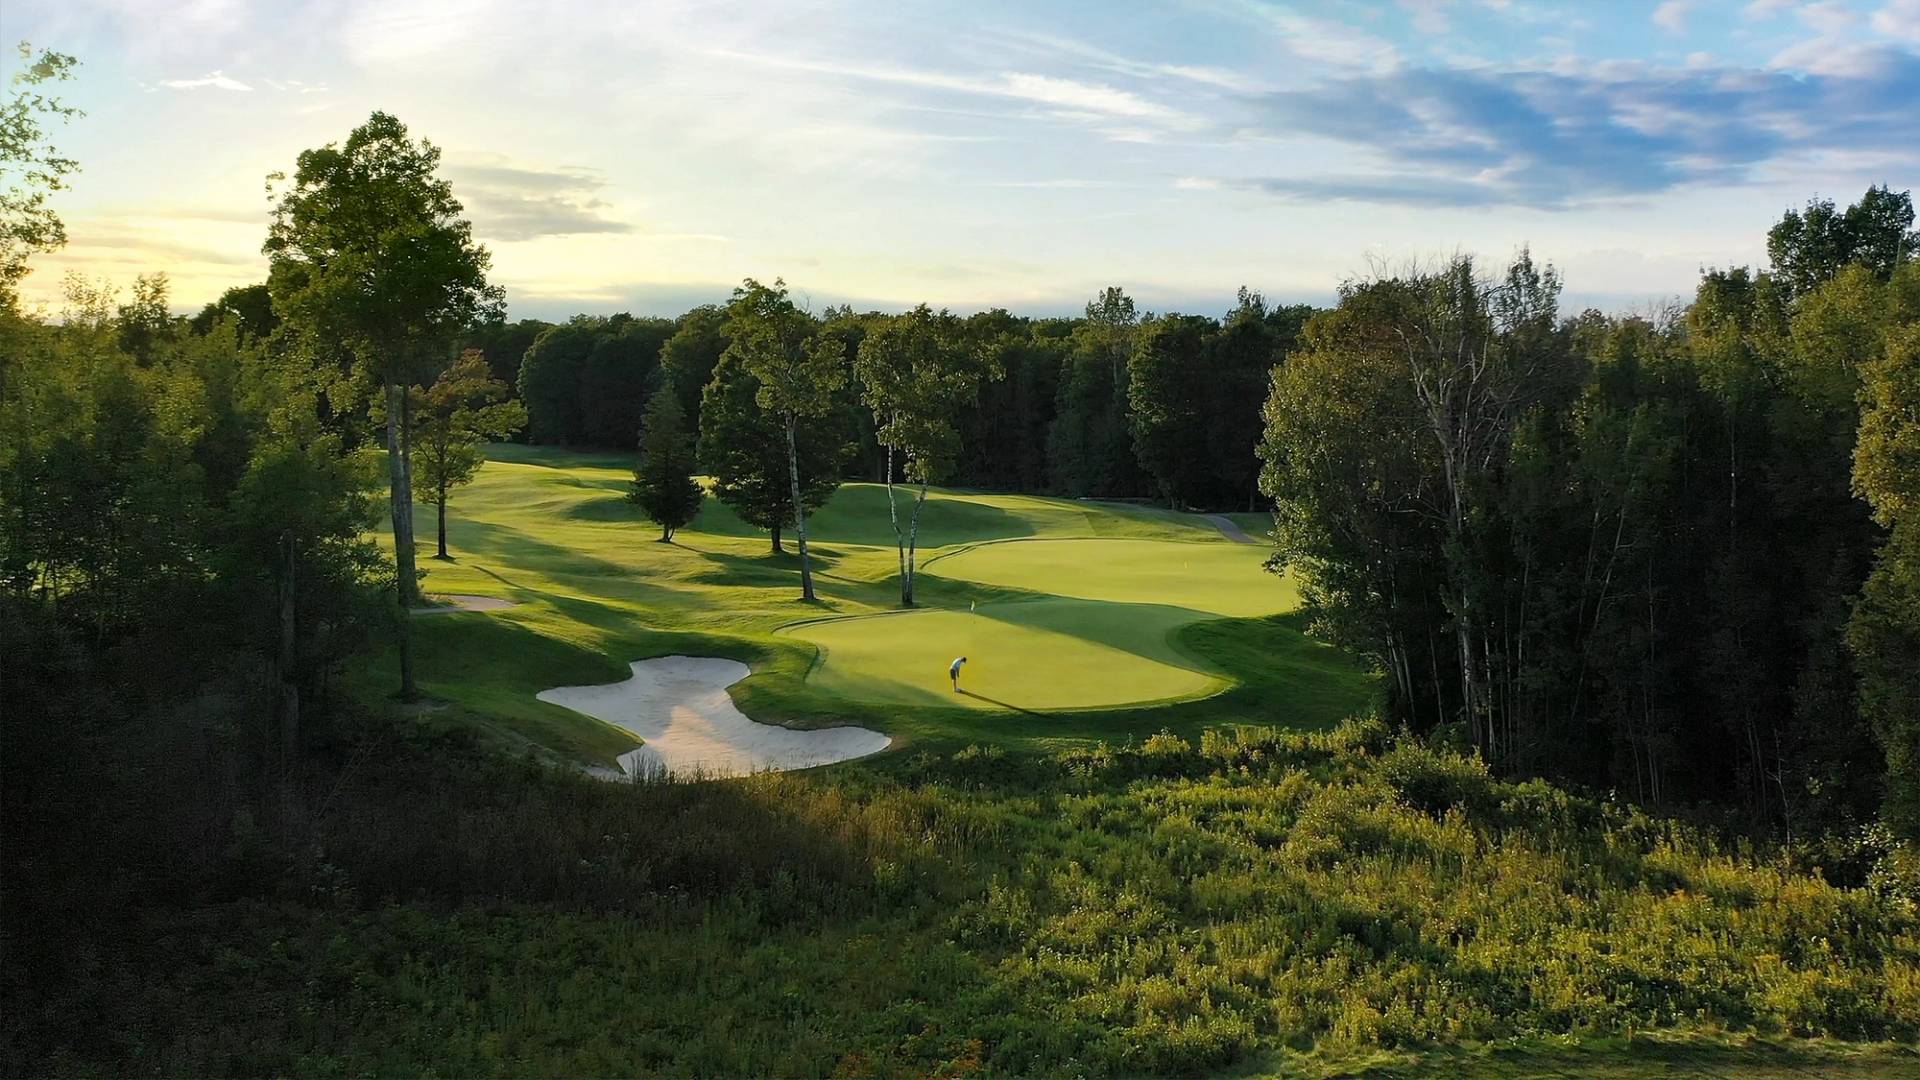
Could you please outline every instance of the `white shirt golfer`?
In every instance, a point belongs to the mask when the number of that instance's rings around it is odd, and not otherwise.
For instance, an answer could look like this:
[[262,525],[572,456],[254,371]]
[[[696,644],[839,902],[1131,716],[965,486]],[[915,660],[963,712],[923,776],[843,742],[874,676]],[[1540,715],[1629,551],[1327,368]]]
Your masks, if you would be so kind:
[[962,667],[967,661],[967,657],[963,655],[955,659],[950,666],[949,673],[955,692],[959,693],[958,680]]

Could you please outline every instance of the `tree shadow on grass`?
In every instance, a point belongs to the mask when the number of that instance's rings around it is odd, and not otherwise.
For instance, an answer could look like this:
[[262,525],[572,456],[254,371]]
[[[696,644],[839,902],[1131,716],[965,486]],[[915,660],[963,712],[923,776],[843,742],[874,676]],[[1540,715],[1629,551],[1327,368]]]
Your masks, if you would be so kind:
[[956,692],[961,695],[971,697],[1016,712],[1037,718],[1046,718],[1046,714],[1034,710],[1019,706],[962,688]]
[[[764,587],[787,585],[798,588],[799,559],[797,552],[791,550],[748,555],[706,550],[682,544],[680,548],[713,564],[713,568],[689,575],[689,580],[706,585]],[[817,576],[824,576],[838,565],[842,554],[836,550],[809,544],[811,566]]]

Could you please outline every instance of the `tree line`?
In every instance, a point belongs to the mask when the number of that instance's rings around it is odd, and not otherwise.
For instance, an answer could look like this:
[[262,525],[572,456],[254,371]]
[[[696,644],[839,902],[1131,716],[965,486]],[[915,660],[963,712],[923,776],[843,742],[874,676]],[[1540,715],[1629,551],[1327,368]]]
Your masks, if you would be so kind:
[[1706,270],[1691,303],[1652,317],[1562,316],[1559,276],[1524,253],[1494,276],[1466,258],[1349,283],[1274,374],[1261,450],[1263,489],[1275,499],[1276,567],[1295,570],[1319,631],[1371,657],[1385,674],[1391,714],[1412,727],[1459,740],[1499,768],[1623,790],[1652,804],[1729,803],[1748,821],[1803,837],[1884,820],[1909,837],[1920,831],[1920,388],[1920,270],[1910,197],[1876,187],[1844,212],[1821,200],[1788,215],[1769,233],[1770,267]]
[[[982,371],[964,393],[942,397],[954,431],[936,471],[939,481],[965,487],[1052,492],[1066,496],[1158,500],[1177,508],[1248,509],[1260,501],[1254,455],[1269,371],[1285,355],[1314,309],[1305,305],[1270,307],[1260,295],[1244,289],[1226,317],[1141,313],[1122,289],[1110,288],[1087,304],[1083,318],[1028,318],[995,309],[964,317],[947,312],[856,312],[844,306],[808,314],[813,333],[842,343],[845,378],[820,421],[843,446],[836,455],[816,459],[843,480],[902,480],[910,458],[882,435],[899,403],[874,408],[868,370],[855,363],[863,342],[876,335],[884,341],[905,323],[919,342]],[[635,449],[651,395],[672,386],[690,431],[729,430],[735,417],[705,415],[710,384],[738,377],[721,364],[736,310],[729,304],[702,306],[674,319],[579,315],[557,325],[532,319],[488,324],[467,333],[462,344],[482,352],[497,377],[515,386],[529,413],[525,439],[542,445]]]
[[[699,510],[698,473],[778,550],[791,531],[802,595],[812,596],[806,517],[850,476],[887,484],[896,524],[902,604],[913,604],[918,520],[928,484],[943,483],[1220,507],[1272,500],[1278,567],[1296,572],[1317,628],[1380,666],[1394,719],[1471,748],[1498,768],[1621,789],[1652,803],[1732,805],[1749,822],[1804,836],[1884,820],[1909,837],[1920,831],[1920,328],[1920,285],[1909,197],[1877,187],[1844,211],[1824,201],[1785,216],[1769,235],[1769,268],[1706,271],[1691,303],[1654,317],[1562,316],[1558,273],[1524,254],[1494,277],[1468,259],[1347,283],[1332,310],[1271,306],[1244,289],[1226,317],[1141,314],[1121,289],[1104,290],[1077,319],[803,309],[780,283],[744,282],[729,301],[672,320],[580,317],[558,325],[510,322],[433,147],[378,113],[341,142],[304,153],[276,184],[267,283],[233,290],[190,319],[171,316],[164,277],[141,278],[127,303],[73,278],[60,321],[24,312],[13,289],[31,253],[58,244],[57,224],[29,194],[1,239],[0,552],[9,636],[100,655],[206,624],[231,656],[254,656],[270,674],[283,745],[299,745],[303,702],[323,700],[339,658],[377,629],[398,642],[403,696],[414,692],[405,613],[421,602],[411,508],[418,496],[444,510],[492,438],[638,447],[632,499],[671,536]],[[8,131],[10,153],[40,156],[43,187],[64,176],[40,126]],[[394,549],[384,566],[366,539],[383,485]],[[46,97],[9,122],[48,123],[65,115]],[[50,53],[29,74],[56,82],[67,68]]]

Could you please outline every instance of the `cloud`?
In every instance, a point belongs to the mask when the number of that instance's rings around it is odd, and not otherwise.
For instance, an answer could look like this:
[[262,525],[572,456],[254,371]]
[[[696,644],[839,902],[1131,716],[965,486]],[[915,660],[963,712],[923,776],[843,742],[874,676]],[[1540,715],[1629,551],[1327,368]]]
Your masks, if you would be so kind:
[[1672,33],[1683,33],[1686,28],[1686,17],[1696,0],[1666,0],[1654,10],[1651,18],[1656,25]]
[[1920,57],[1882,47],[1838,73],[1802,73],[1772,69],[1570,64],[1555,72],[1415,69],[1335,80],[1304,90],[1271,93],[1252,98],[1260,133],[1272,136],[1312,136],[1350,146],[1377,168],[1336,177],[1271,176],[1239,183],[1280,195],[1434,206],[1510,205],[1559,208],[1613,198],[1647,195],[1704,183],[1742,184],[1759,165],[1819,152],[1884,150],[1920,161],[1920,115],[1909,104],[1920,97]]
[[1845,32],[1860,21],[1860,16],[1836,0],[1820,0],[1820,2],[1806,4],[1798,10],[1797,15],[1801,22],[1818,32],[1825,34],[1837,34]]
[[1318,203],[1335,202],[1384,203],[1418,207],[1470,207],[1499,205],[1507,200],[1496,188],[1469,182],[1407,175],[1389,176],[1323,176],[1304,178],[1272,177],[1236,182],[1232,186],[1259,191],[1289,200]]
[[1411,15],[1414,28],[1424,34],[1434,35],[1445,34],[1451,29],[1450,22],[1445,9],[1448,0],[1399,0],[1399,6]]
[[1402,61],[1400,50],[1390,42],[1339,20],[1302,15],[1292,10],[1250,0],[1235,0],[1227,11],[1280,35],[1289,50],[1300,59],[1349,70],[1384,71],[1398,67]]
[[1920,44],[1920,0],[1891,0],[1871,16],[1871,25],[1875,31],[1888,36]]
[[1761,21],[1774,18],[1786,11],[1792,9],[1798,0],[1751,0],[1742,10],[1742,18],[1752,21]]
[[1103,121],[1117,119],[1149,121],[1174,126],[1192,126],[1196,121],[1178,110],[1112,85],[1034,73],[1007,71],[991,75],[962,75],[943,72],[725,50],[710,50],[713,56],[775,68],[957,94],[1013,100],[1048,107],[1047,118]]
[[1049,179],[996,182],[990,186],[1002,188],[1029,189],[1087,189],[1119,186],[1113,180],[1063,178],[1061,179]]
[[161,80],[159,85],[170,89],[189,90],[208,88],[237,92],[251,92],[253,88],[246,84],[226,76],[221,71],[215,71],[196,79],[179,79]]
[[1127,57],[1079,40],[1030,31],[997,31],[987,36],[992,44],[1009,46],[1049,60],[1063,60],[1096,70],[1146,80],[1178,80],[1217,90],[1252,92],[1263,88],[1259,81],[1241,73],[1211,65],[1142,61]]
[[605,215],[610,205],[596,195],[607,183],[597,171],[572,168],[544,169],[523,167],[496,161],[481,161],[450,164],[446,171],[455,184],[456,193],[472,215],[476,234],[487,240],[512,243],[541,237],[601,233],[628,233],[635,230],[631,224]]

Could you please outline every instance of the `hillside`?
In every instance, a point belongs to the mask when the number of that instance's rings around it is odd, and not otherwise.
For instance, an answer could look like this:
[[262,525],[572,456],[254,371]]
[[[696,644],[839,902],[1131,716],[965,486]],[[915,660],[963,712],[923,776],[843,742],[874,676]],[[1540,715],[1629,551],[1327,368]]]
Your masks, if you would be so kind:
[[[85,916],[56,937],[14,941],[12,970],[44,964],[40,1003],[9,1020],[4,1057],[48,1072],[129,1074],[1068,1075],[1164,1073],[1615,1075],[1680,1068],[1704,1076],[1898,1075],[1920,1067],[1907,1043],[1920,1033],[1920,925],[1911,902],[1843,888],[1624,806],[1490,779],[1478,763],[1391,741],[1377,725],[1351,725],[1320,735],[1249,729],[1194,745],[1175,736],[1026,757],[976,747],[880,769],[860,764],[718,784],[629,787],[510,763],[390,731],[334,775],[313,863],[272,873],[237,848],[216,863],[227,886],[195,905]],[[89,945],[108,932],[127,944],[107,952]],[[129,847],[132,868],[160,854]]]

